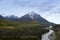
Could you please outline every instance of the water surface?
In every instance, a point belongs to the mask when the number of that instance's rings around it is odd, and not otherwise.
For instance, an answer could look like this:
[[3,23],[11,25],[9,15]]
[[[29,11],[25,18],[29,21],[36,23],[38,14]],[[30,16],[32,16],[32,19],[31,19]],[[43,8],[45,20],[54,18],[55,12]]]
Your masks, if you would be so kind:
[[55,40],[55,32],[53,30],[49,30],[49,32],[42,35],[42,40]]

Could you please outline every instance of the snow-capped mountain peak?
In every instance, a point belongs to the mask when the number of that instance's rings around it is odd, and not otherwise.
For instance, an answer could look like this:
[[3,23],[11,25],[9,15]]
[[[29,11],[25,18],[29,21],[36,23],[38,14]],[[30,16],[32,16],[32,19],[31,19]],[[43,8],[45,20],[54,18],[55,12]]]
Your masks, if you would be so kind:
[[25,21],[23,20],[28,21],[32,21],[33,20],[39,22],[47,22],[48,24],[48,21],[46,20],[38,14],[33,11],[30,12],[20,18],[20,21]]
[[34,16],[37,14],[33,11],[27,14],[31,17],[30,18],[34,19]]

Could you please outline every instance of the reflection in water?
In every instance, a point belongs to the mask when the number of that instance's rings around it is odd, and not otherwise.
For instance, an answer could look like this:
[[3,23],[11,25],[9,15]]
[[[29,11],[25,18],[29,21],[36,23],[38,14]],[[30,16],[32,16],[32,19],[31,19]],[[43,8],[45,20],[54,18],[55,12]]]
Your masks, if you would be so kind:
[[[49,32],[42,35],[42,40],[55,40],[55,32],[53,30],[49,29]],[[50,27],[51,27],[51,26],[50,25]]]

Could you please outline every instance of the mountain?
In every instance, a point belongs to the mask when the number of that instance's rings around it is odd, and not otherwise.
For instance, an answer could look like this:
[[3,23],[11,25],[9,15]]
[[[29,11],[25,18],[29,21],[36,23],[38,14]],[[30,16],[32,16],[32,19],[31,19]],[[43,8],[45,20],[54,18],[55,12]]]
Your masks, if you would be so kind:
[[1,14],[0,16],[0,20],[3,19],[5,19]]
[[17,20],[19,18],[16,16],[12,15],[10,16],[6,16],[5,19],[8,20]]
[[43,25],[52,25],[54,23],[49,22],[38,14],[33,11],[31,12],[30,12],[20,18],[19,19],[18,21],[26,23],[26,22],[31,23],[39,23]]
[[38,22],[49,22],[46,20],[38,14],[33,11],[29,13],[20,18],[20,21],[29,21],[30,19],[30,21],[34,20]]
[[49,22],[38,14],[33,11],[31,12],[30,12],[20,18],[16,16],[13,15],[4,17],[0,15],[0,20],[3,19],[2,22],[6,23],[10,21],[7,20],[13,21],[11,22],[15,21],[16,23],[16,21],[20,23],[27,23],[25,24],[29,23],[27,24],[37,25],[35,24],[39,25],[37,24],[41,25],[39,24],[44,25],[53,25],[54,23]]

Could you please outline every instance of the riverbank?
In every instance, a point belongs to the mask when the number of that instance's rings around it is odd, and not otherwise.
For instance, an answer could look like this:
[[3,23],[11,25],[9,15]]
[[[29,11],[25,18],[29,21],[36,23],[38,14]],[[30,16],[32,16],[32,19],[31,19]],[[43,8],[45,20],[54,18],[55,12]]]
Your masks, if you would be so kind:
[[60,30],[58,31],[56,31],[56,39],[54,40],[60,40]]
[[60,24],[56,24],[53,28],[54,32],[55,30],[56,35],[56,39],[54,40],[60,40]]

